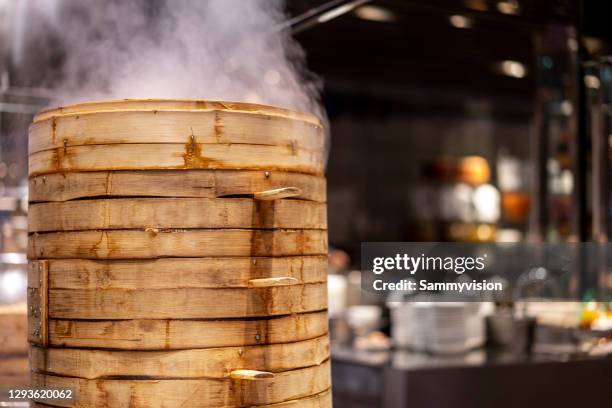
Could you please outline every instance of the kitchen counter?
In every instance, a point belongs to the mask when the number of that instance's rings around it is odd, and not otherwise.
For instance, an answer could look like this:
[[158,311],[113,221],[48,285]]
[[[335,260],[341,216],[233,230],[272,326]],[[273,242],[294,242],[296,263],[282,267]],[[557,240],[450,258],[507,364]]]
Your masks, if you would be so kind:
[[393,408],[406,407],[413,408],[430,407],[434,408],[491,407],[499,408],[510,407],[603,407],[612,402],[612,357],[531,355],[521,356],[483,350],[477,350],[456,356],[436,356],[403,350],[381,351],[359,351],[349,347],[334,346],[332,350],[334,403],[335,408]]

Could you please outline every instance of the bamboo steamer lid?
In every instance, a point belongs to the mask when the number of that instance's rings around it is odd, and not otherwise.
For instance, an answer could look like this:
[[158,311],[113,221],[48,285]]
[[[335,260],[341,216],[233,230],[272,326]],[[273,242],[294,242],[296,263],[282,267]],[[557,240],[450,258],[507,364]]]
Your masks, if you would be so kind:
[[162,379],[146,380],[124,379],[98,379],[94,380],[37,373],[32,373],[32,386],[59,389],[75,389],[76,402],[60,401],[53,404],[65,407],[89,407],[93,406],[108,407],[160,408],[172,406],[207,407],[220,407],[227,408],[280,403],[315,396],[329,390],[331,384],[329,359],[325,362],[316,366],[270,374],[264,378],[252,381],[246,379],[259,373],[247,370],[236,370],[230,377],[222,379],[211,378],[193,379]]
[[318,175],[323,173],[325,136],[320,122],[316,117],[283,109],[253,104],[203,101],[144,100],[124,100],[79,104],[42,112],[35,117],[29,132],[29,176],[66,171],[176,169],[248,169],[279,170]]
[[174,111],[178,110],[204,112],[225,111],[266,115],[301,120],[320,126],[320,122],[315,116],[305,113],[288,109],[266,105],[241,102],[216,101],[184,99],[150,99],[129,99],[86,102],[59,107],[41,111],[35,118],[35,122],[55,117],[84,114],[93,112],[138,111]]

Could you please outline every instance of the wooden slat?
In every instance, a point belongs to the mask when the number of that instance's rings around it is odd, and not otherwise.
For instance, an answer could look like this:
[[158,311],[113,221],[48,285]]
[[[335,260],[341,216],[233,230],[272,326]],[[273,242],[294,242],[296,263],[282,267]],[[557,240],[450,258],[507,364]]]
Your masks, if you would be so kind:
[[288,146],[323,153],[324,137],[323,129],[319,126],[309,122],[278,116],[226,111],[151,111],[114,111],[85,113],[49,118],[32,123],[29,130],[29,154],[69,146],[138,143],[146,144],[165,143],[183,144],[188,143],[193,139],[196,143],[213,144],[248,144],[282,146]]
[[[257,408],[332,408],[332,400],[331,389],[318,394],[302,398],[274,404],[258,405]],[[39,403],[31,403],[31,408],[41,408],[56,407],[56,405],[52,405]]]
[[278,373],[273,379],[256,381],[243,381],[226,379],[146,380],[114,380],[108,379],[92,380],[32,373],[32,386],[59,389],[71,388],[75,390],[76,402],[65,401],[55,403],[59,406],[83,408],[87,407],[108,408],[124,407],[139,408],[163,408],[167,407],[214,408],[247,407],[253,405],[273,404],[320,394],[330,388],[331,384],[329,361],[317,366]]
[[175,378],[234,378],[234,370],[254,370],[274,373],[318,365],[329,359],[329,346],[328,335],[317,338],[293,343],[236,347],[163,351],[117,351],[65,348],[42,348],[34,346],[30,348],[30,358],[31,366],[34,371],[50,374],[91,379],[123,377],[145,376],[170,379]]
[[323,159],[320,153],[287,146],[248,145],[244,144],[129,144],[70,146],[34,153],[29,156],[29,176],[52,173],[70,171],[131,170],[186,169],[242,169],[290,171],[316,175],[323,174]]
[[210,289],[175,289],[141,290],[107,289],[89,290],[49,289],[49,314],[50,318],[73,319],[97,319],[101,320],[130,319],[234,318],[261,317],[325,310],[327,306],[327,292],[326,283],[284,286],[264,288]]
[[319,255],[327,254],[327,232],[323,230],[242,230],[238,229],[216,230],[158,230],[152,229],[147,231],[130,230],[59,232],[30,235],[28,246],[28,255],[30,259],[45,258],[120,259],[142,259],[164,257],[264,256]]
[[87,230],[98,229],[193,228],[263,228],[326,229],[326,204],[299,200],[281,200],[261,202],[257,200],[242,198],[211,199],[203,198],[128,198],[126,199],[105,199],[33,204],[29,206],[28,221],[30,232]]
[[295,342],[315,338],[328,333],[327,312],[314,312],[262,319],[236,320],[133,320],[99,321],[55,319],[49,320],[49,346],[96,348],[132,350],[172,350],[202,348],[241,346]]
[[121,100],[111,100],[81,103],[63,106],[41,111],[34,117],[34,122],[42,121],[52,117],[59,117],[69,115],[78,115],[97,112],[152,111],[162,112],[167,111],[195,111],[199,112],[216,111],[235,113],[246,113],[286,118],[304,121],[320,126],[321,122],[316,116],[307,113],[266,105],[240,102],[198,100],[149,99],[123,99]]
[[[283,277],[295,278],[300,283],[320,283],[326,281],[327,269],[327,256],[315,256],[236,258],[169,258],[134,260],[106,260],[60,259],[43,260],[48,264],[48,281],[50,289],[158,289],[250,287],[252,279]],[[37,281],[34,277],[41,261],[31,261],[29,267],[31,287],[37,287]]]
[[326,187],[324,178],[303,174],[272,171],[224,170],[158,170],[154,171],[110,171],[57,173],[34,177],[29,179],[29,202],[59,201],[102,196],[118,197],[137,196],[160,197],[181,197],[212,198],[236,195],[252,195],[256,192],[293,186],[300,190],[300,194],[296,198],[321,202],[326,202]]

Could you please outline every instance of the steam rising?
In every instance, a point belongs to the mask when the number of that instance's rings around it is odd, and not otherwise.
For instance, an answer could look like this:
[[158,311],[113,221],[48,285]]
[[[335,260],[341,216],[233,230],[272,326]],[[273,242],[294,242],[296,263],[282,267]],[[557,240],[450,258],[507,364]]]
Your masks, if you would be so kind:
[[56,90],[55,104],[61,104],[100,99],[145,98],[175,98],[244,101],[275,105],[313,113],[323,119],[324,115],[319,103],[319,85],[315,77],[304,69],[304,51],[288,32],[275,29],[286,19],[283,1],[265,0],[116,0],[112,1],[81,0],[59,2],[59,8],[54,15],[55,34],[64,52],[59,69],[47,83]]

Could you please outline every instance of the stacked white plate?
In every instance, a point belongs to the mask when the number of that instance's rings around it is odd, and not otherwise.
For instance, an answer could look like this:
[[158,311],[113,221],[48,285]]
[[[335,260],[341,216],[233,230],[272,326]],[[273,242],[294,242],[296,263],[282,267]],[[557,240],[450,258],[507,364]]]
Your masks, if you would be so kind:
[[433,353],[460,353],[483,345],[485,340],[485,322],[484,317],[480,312],[480,304],[467,302],[446,302],[442,303],[434,303],[428,308],[427,319],[427,350]]
[[440,354],[464,352],[483,345],[485,340],[485,323],[484,304],[475,302],[407,302],[391,304],[392,332],[394,344],[398,347]]
[[389,303],[388,305],[391,309],[391,330],[393,342],[396,347],[403,348],[407,348],[418,351],[426,351],[427,339],[427,327],[428,325],[427,312],[431,303],[421,302],[411,302],[401,303]]

